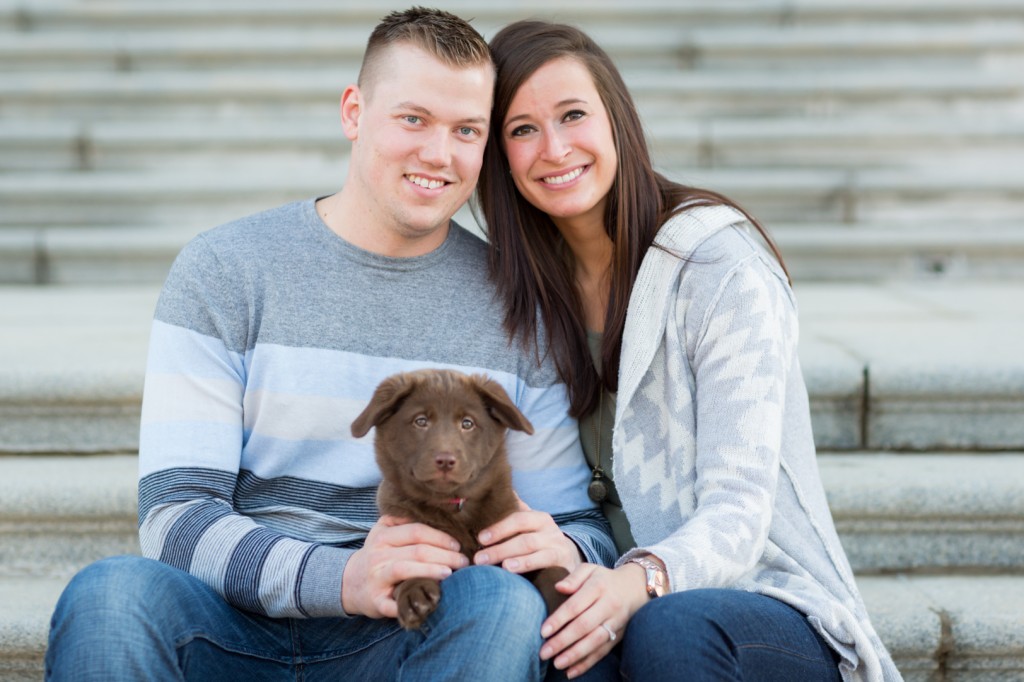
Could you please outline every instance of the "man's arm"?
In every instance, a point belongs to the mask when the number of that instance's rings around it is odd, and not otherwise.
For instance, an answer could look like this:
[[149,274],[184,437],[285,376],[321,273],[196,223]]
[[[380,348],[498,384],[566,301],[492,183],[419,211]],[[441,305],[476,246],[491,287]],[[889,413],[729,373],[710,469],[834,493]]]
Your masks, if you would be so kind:
[[618,556],[608,523],[596,504],[586,495],[591,473],[586,463],[579,437],[578,422],[568,414],[568,395],[562,383],[534,386],[522,381],[510,395],[517,395],[519,408],[534,425],[535,432],[532,436],[516,432],[509,433],[507,442],[516,491],[529,508],[550,514],[563,534],[574,543],[585,561],[611,567]]
[[139,525],[143,553],[195,575],[239,608],[277,617],[341,616],[341,576],[353,550],[300,541],[270,529],[237,512],[234,503],[245,430],[243,405],[248,371],[246,353],[250,316],[243,284],[224,275],[220,263],[201,238],[188,245],[176,261],[163,290],[152,327],[144,393],[140,440]]
[[[161,296],[152,330],[141,423],[139,509],[140,537],[144,553],[197,576],[235,606],[274,617],[344,616],[343,594],[356,595],[352,613],[387,615],[363,591],[385,596],[403,575],[435,573],[458,565],[463,556],[448,549],[448,538],[433,541],[441,550],[410,557],[420,544],[433,542],[418,529],[376,532],[375,485],[354,483],[352,488],[302,478],[294,474],[297,454],[318,446],[319,442],[267,436],[267,424],[294,424],[296,396],[268,400],[266,372],[293,376],[296,366],[277,354],[261,361],[249,337],[258,335],[262,300],[246,290],[246,278],[237,266],[224,266],[202,237],[186,247],[172,269]],[[363,548],[394,568],[345,585],[350,559],[367,555]],[[351,444],[336,443],[328,460],[343,459]],[[268,479],[249,469],[255,465],[278,471]],[[318,434],[322,423],[315,418],[306,431],[299,427],[296,438],[310,429]],[[249,448],[250,468],[244,467],[243,447]]]

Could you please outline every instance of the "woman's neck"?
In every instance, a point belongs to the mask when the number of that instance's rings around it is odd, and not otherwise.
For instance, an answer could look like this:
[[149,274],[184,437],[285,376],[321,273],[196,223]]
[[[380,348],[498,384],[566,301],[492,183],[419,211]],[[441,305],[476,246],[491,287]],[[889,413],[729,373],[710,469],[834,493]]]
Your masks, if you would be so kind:
[[606,312],[610,296],[613,243],[601,223],[591,223],[587,225],[558,225],[566,244],[573,254],[575,285],[582,304],[586,328],[592,331],[603,332]]

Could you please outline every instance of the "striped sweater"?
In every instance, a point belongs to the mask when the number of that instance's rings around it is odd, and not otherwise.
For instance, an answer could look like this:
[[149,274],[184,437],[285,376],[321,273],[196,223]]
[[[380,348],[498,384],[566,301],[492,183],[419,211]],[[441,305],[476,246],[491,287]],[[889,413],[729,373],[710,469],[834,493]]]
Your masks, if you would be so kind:
[[536,428],[534,436],[510,432],[508,446],[517,492],[529,506],[549,512],[590,561],[609,565],[616,559],[607,524],[585,493],[588,477],[575,421],[567,416],[567,394],[552,367],[507,341],[501,309],[487,280],[485,243],[454,224],[442,246],[421,257],[394,259],[363,251],[339,238],[320,221],[311,198],[239,220],[196,237],[178,256],[161,293],[152,326],[140,432],[139,524],[143,553],[200,577],[236,607],[275,617],[342,617],[341,584],[345,565],[378,517],[374,494],[381,477],[374,459],[371,435],[354,440],[349,428],[383,377],[424,366],[488,373],[501,384]]

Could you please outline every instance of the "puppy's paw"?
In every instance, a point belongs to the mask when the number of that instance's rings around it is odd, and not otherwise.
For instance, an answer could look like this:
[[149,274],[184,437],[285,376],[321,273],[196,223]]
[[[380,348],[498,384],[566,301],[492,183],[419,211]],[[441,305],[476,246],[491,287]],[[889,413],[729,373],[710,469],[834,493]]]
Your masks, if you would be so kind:
[[556,583],[560,581],[569,575],[568,570],[563,567],[551,567],[539,570],[530,577],[531,581],[541,593],[544,599],[549,614],[555,610],[567,599],[567,595],[560,592],[554,587]]
[[395,596],[398,608],[398,620],[401,626],[408,630],[418,629],[426,619],[436,608],[439,602],[441,593],[440,584],[436,581],[425,579],[412,579],[403,582],[396,587]]

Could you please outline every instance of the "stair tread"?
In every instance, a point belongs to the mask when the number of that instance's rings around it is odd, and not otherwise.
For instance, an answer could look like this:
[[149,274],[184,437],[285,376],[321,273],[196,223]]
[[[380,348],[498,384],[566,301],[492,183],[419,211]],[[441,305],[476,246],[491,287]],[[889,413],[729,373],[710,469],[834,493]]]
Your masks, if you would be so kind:
[[[861,577],[857,580],[875,627],[906,679],[920,679],[937,671],[939,653],[952,669],[994,669],[998,672],[1019,674],[1024,668],[1024,576],[905,576]],[[65,584],[63,579],[27,578],[0,581],[0,661],[21,659],[29,668],[33,663],[41,673],[41,658],[46,644],[49,616]]]

